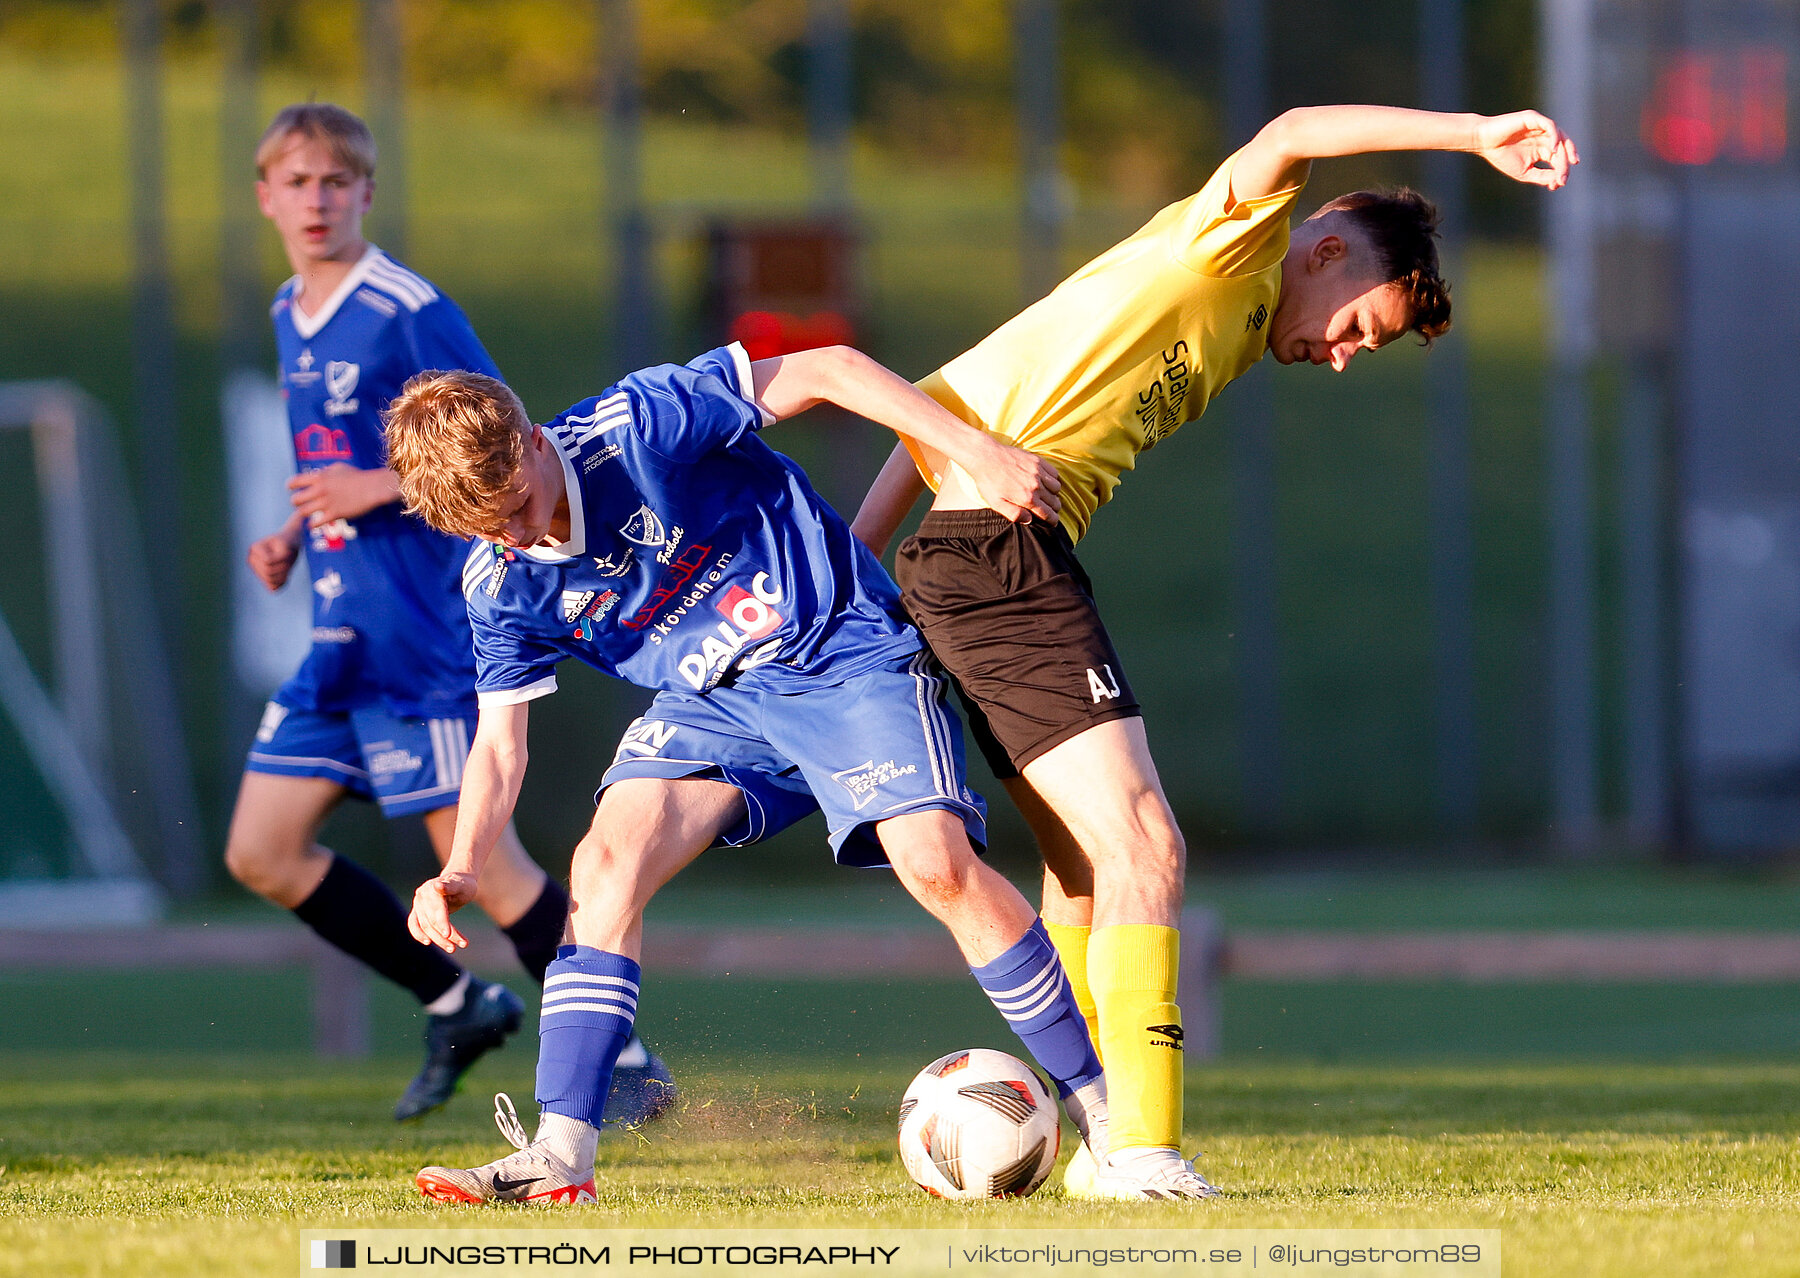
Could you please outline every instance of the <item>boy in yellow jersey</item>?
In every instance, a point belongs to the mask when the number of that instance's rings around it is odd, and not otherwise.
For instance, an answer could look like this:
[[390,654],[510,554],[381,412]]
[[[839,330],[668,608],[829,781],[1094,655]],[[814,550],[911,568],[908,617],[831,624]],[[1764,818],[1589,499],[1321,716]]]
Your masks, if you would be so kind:
[[1061,524],[1012,523],[987,508],[959,468],[909,441],[894,453],[862,505],[853,529],[880,554],[927,483],[937,492],[931,511],[898,553],[895,571],[913,618],[966,694],[975,739],[1033,829],[1046,863],[1042,913],[1091,1024],[1107,1072],[1112,1122],[1103,1165],[1070,1166],[1070,1191],[1106,1197],[1206,1197],[1213,1191],[1182,1156],[1181,1019],[1175,992],[1186,850],[1147,749],[1141,714],[1072,548],[1139,454],[1203,412],[1210,399],[1264,355],[1344,369],[1355,355],[1416,331],[1428,342],[1450,327],[1449,289],[1437,272],[1435,208],[1414,192],[1358,192],[1329,202],[1290,235],[1288,220],[1315,158],[1401,150],[1472,151],[1514,179],[1557,190],[1579,156],[1554,122],[1531,110],[1493,117],[1368,106],[1324,106],[1287,111],[1226,161],[1198,193],[1163,210],[1135,235],[1088,263],[1051,293],[919,384],[961,419],[1052,460],[1061,478]]

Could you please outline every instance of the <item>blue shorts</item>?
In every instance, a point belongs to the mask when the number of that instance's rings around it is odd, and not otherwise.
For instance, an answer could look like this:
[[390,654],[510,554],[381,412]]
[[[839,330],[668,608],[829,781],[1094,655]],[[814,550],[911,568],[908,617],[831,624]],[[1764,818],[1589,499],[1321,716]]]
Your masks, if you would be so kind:
[[904,656],[891,667],[787,696],[725,686],[704,697],[677,691],[660,691],[647,711],[627,729],[600,788],[626,778],[700,778],[723,780],[742,791],[748,808],[743,822],[722,834],[714,846],[741,846],[769,837],[815,811],[825,812],[833,851],[840,864],[867,867],[887,864],[873,831],[874,823],[911,812],[945,809],[958,815],[976,848],[985,847],[985,804],[966,784],[961,726],[945,699],[946,681],[928,653]]
[[455,804],[475,724],[474,717],[416,719],[395,717],[378,705],[345,712],[299,710],[271,700],[267,705],[246,762],[246,771],[285,776],[325,778],[338,783],[357,797],[376,801],[386,817],[420,814]]

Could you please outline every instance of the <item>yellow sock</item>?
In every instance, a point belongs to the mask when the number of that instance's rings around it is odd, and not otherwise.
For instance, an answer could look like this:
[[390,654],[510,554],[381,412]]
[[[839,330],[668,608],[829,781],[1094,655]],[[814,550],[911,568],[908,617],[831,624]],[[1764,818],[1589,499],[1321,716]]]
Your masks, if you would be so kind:
[[1088,979],[1088,952],[1090,928],[1055,923],[1045,919],[1045,928],[1057,952],[1070,983],[1077,1006],[1084,1018],[1097,1052],[1100,1048],[1099,1027],[1095,1001]]
[[1181,1017],[1175,1001],[1180,941],[1178,930],[1160,925],[1126,924],[1093,929],[1088,943],[1088,975],[1099,1016],[1099,1044],[1105,1060],[1110,1118],[1109,1150],[1153,1145],[1179,1148],[1183,1116],[1183,1069]]

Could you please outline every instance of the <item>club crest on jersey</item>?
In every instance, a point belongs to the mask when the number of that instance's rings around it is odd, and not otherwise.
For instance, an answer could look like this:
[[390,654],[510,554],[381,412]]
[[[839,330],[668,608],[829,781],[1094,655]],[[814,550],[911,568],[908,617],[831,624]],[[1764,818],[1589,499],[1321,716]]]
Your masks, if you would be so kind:
[[738,660],[739,655],[748,645],[773,633],[787,620],[774,606],[783,601],[780,589],[765,571],[753,577],[749,591],[735,584],[714,602],[714,608],[725,618],[716,626],[715,633],[703,637],[700,652],[685,655],[678,664],[679,672],[694,689],[703,691],[715,686],[734,662],[746,670],[773,658],[779,648],[779,642],[767,644]]
[[659,564],[668,565],[674,560],[685,532],[681,525],[670,528],[644,503],[618,531],[629,541],[657,551],[656,559]]
[[356,412],[359,402],[350,397],[356,388],[360,374],[360,367],[357,363],[341,361],[327,361],[325,383],[329,398],[324,406],[325,415],[341,416]]
[[663,523],[647,505],[642,505],[619,531],[628,540],[648,548],[659,548],[665,544],[667,536]]

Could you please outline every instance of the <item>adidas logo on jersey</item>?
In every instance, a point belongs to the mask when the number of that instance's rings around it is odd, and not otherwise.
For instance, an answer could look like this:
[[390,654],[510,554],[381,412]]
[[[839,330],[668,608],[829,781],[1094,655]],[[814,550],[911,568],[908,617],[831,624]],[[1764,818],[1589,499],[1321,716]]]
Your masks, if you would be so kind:
[[584,591],[564,590],[562,594],[562,615],[566,623],[573,624],[595,595],[595,591]]
[[609,590],[604,592],[570,590],[562,592],[562,602],[564,622],[573,626],[576,637],[590,641],[594,638],[596,622],[610,611],[620,598],[618,592]]

